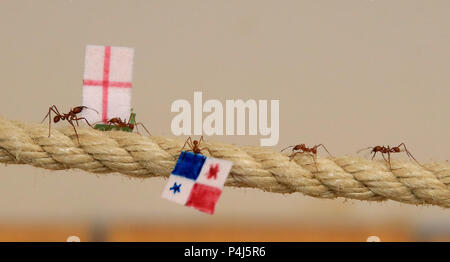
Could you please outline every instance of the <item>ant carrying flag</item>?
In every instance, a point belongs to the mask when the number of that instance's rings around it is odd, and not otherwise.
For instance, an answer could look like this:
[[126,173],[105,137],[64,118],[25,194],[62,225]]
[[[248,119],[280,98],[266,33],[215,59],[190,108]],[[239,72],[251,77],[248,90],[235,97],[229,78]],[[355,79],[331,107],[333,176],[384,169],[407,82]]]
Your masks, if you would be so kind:
[[178,160],[170,176],[162,194],[162,197],[180,204],[192,207],[206,213],[210,214],[214,214],[215,206],[223,189],[225,181],[232,167],[232,162],[225,160],[204,156],[200,154],[195,154],[191,152],[183,151],[180,155]]
[[131,101],[132,73],[134,49],[125,47],[97,46],[95,45],[87,45],[85,53],[85,68],[83,82],[83,105],[97,110],[100,113],[85,111],[83,116],[91,123],[102,121],[105,124],[110,118],[119,117],[124,120],[130,116]]

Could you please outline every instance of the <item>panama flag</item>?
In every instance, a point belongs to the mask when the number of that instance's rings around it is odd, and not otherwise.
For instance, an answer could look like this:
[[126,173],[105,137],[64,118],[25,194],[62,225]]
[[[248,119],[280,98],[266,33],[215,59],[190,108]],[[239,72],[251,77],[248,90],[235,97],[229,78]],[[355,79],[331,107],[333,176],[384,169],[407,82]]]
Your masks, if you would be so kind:
[[195,154],[191,152],[183,151],[180,156],[170,176],[162,194],[162,197],[183,205],[189,206],[209,214],[214,214],[215,206],[220,196],[224,186],[225,181],[232,167],[232,162],[220,159],[204,156],[200,154]]
[[130,117],[131,100],[132,74],[134,53],[134,49],[126,47],[118,47],[106,46],[86,45],[85,64],[85,68],[83,82],[83,105],[97,110],[99,113],[89,110],[83,111],[83,116],[91,123],[101,121],[105,123],[111,118],[118,117],[122,119],[126,119]]

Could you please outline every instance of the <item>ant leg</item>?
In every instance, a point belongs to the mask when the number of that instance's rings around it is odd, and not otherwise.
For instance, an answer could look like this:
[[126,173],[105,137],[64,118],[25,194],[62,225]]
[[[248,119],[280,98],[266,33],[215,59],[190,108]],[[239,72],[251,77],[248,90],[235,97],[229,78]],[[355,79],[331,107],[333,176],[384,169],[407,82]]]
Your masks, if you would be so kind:
[[202,134],[199,140],[199,145],[203,140],[203,136]]
[[56,110],[56,113],[60,115],[60,113],[56,106],[54,105],[51,106]]
[[102,120],[98,121],[97,121],[92,124],[95,125],[103,121],[100,121]]
[[93,126],[88,122],[90,121],[87,121],[87,119],[83,117],[79,117],[74,119],[77,120],[78,121],[79,120],[83,120],[87,122],[85,123],[89,124],[87,125],[91,127]]
[[423,166],[419,163],[421,162],[418,162],[412,154],[408,151],[406,151],[409,156],[420,166]]
[[[117,125],[113,123],[109,122],[108,123],[108,129],[109,131],[114,130],[120,130],[120,127]],[[112,126],[112,127],[110,130],[109,128]]]
[[185,141],[185,142],[182,148],[181,149],[182,152],[188,142],[189,138]]
[[321,146],[322,147],[324,148],[331,158],[332,157],[333,157],[327,149],[323,144],[320,144],[313,147],[316,148],[316,149]]
[[48,117],[51,119],[51,114],[50,116],[51,111],[50,107],[48,111],[48,112],[42,120],[41,123]]
[[74,124],[73,125],[72,121],[68,121],[72,126],[74,130],[75,134],[77,138],[78,144],[80,145],[79,137]]
[[52,105],[53,108],[52,111],[59,116],[61,116],[65,114],[61,114],[56,106],[57,105]]
[[49,108],[49,110],[47,114],[41,122],[42,123],[45,119],[46,118],[48,117],[49,119],[49,132],[48,137],[50,137],[51,121],[51,116],[52,108]]
[[124,122],[127,122],[127,124],[130,124],[130,119],[131,121],[132,115],[134,113],[131,112],[129,117],[128,122],[125,117]]
[[[185,152],[190,152],[194,153],[194,150],[190,149],[188,149],[184,151]],[[185,160],[184,159],[184,156],[186,156],[186,154],[183,154],[183,158],[182,156],[181,161]],[[182,153],[183,153],[182,151],[178,157],[180,157]]]
[[142,123],[138,122],[139,123],[135,123],[136,128],[137,130],[137,126],[140,125],[143,127],[148,134],[149,135],[151,136],[150,132],[148,130]]
[[389,160],[388,161],[384,155],[384,153],[381,153],[382,156],[384,160],[388,163],[390,168],[391,168],[390,155],[389,151],[388,154],[387,152],[388,156]]
[[390,152],[386,153],[388,154],[388,159],[390,168],[392,168],[391,165],[391,157]]
[[[292,146],[294,145],[290,146],[289,146],[279,151],[282,152],[287,149],[295,146]],[[293,149],[292,151],[294,151]]]
[[183,146],[184,147],[180,149],[183,150],[184,148],[185,146],[186,148],[186,143],[192,150],[193,145],[192,144],[192,138],[190,137],[189,136],[187,140],[186,138],[186,141]]
[[49,118],[48,116],[49,120],[49,131],[48,136],[50,139],[51,131],[51,110],[50,108],[48,114]]
[[210,150],[209,148],[205,147],[204,147],[199,150],[201,150],[205,149],[209,152],[210,156],[214,156],[213,155]]
[[[49,110],[47,114],[43,119],[41,122],[42,123],[48,116],[49,120],[49,133],[48,137],[50,137],[51,122],[52,120],[51,116],[51,112],[56,113],[54,114],[60,115],[58,111],[57,110],[55,105],[54,105],[50,107],[49,106]],[[56,112],[55,110],[56,108]]]
[[[311,153],[307,153],[312,158],[317,171],[319,171],[316,159],[316,156],[315,155]],[[306,152],[301,151],[297,151],[299,152],[296,152],[290,156],[290,162],[295,156],[296,155],[301,153],[305,153]]]
[[77,121],[77,126],[78,124],[78,120],[84,120],[91,128],[92,126],[85,117],[81,117],[79,118],[74,118],[76,119],[73,119]]
[[317,171],[319,171],[316,158],[318,157],[314,154],[309,154],[312,158],[313,160]]
[[415,158],[407,149],[405,143],[401,143],[398,147],[402,146],[403,144],[404,149],[408,156],[412,158],[420,167],[421,165]]
[[[187,150],[184,151],[186,152],[193,152],[193,150],[189,149]],[[185,156],[185,155],[184,153],[181,159],[181,161],[183,161]],[[181,156],[181,153],[180,154]]]
[[297,154],[304,153],[303,151],[299,151],[295,152],[294,154],[294,152],[290,155],[289,156],[291,162]]
[[188,137],[188,138],[185,143],[181,149],[182,152],[185,147],[187,143],[188,146],[189,144],[189,146],[192,150],[193,146],[192,145],[192,141],[191,137]]
[[55,108],[57,107],[53,105],[54,106],[49,107],[48,114],[47,112],[46,116],[42,119],[41,124],[48,116],[51,120],[51,112],[55,113],[56,115],[60,115],[60,114],[57,110],[55,111],[56,110],[52,107],[56,107]]
[[137,124],[135,124],[134,127],[136,128],[136,132],[140,135],[140,132],[139,132]]
[[372,157],[372,161],[374,159],[377,152],[378,151],[375,151]]

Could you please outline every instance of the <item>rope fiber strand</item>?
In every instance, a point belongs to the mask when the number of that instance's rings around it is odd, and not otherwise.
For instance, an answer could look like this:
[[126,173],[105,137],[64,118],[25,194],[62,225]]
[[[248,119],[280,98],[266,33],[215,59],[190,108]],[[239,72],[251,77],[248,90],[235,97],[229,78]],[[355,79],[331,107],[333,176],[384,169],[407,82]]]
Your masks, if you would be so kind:
[[[242,146],[206,141],[201,146],[208,147],[213,157],[229,160],[233,162],[232,170],[225,184],[229,186],[258,188],[265,191],[281,193],[289,193],[300,192],[306,195],[319,198],[332,198],[341,197],[351,199],[378,201],[389,199],[405,203],[435,205],[450,208],[450,162],[435,162],[418,165],[412,160],[391,160],[392,170],[384,160],[371,160],[360,157],[348,156],[332,158],[317,158],[318,172],[311,155],[298,154],[291,162],[287,154],[278,152],[266,147]],[[10,120],[0,117],[0,162],[7,164],[26,164],[51,170],[78,169],[93,173],[120,173],[125,175],[145,178],[161,176],[168,177],[172,171],[185,140],[154,136],[145,136],[134,133],[115,131],[102,132],[88,127],[77,127],[80,143],[78,144],[73,128],[69,125],[58,129],[52,126],[50,139],[48,135],[48,124],[33,124]],[[205,156],[210,156],[208,150],[204,150]]]

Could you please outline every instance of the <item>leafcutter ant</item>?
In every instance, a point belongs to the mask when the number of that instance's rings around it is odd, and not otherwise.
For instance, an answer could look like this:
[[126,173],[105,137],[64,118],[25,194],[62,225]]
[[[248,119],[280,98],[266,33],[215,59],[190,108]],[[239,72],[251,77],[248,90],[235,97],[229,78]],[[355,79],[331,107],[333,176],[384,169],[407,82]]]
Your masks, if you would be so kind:
[[[394,153],[406,152],[407,155],[414,160],[417,164],[421,166],[421,165],[408,150],[406,147],[405,143],[402,143],[397,146],[392,147],[388,146],[379,146],[364,148],[356,152],[358,153],[364,150],[366,150],[371,149],[371,153],[373,153],[372,157],[372,161],[373,160],[378,152],[382,155],[383,159],[388,163],[390,168],[392,168],[391,165],[391,154]],[[388,158],[386,160],[385,154],[387,154]]]
[[181,151],[188,145],[190,149],[185,151],[191,151],[195,154],[201,154],[201,151],[205,149],[211,154],[211,151],[206,147],[200,148],[200,145],[203,140],[203,136],[201,136],[199,140],[192,140],[191,136],[190,138],[189,136],[184,145],[181,149]]
[[296,145],[289,146],[281,150],[281,152],[282,152],[287,149],[292,147],[292,150],[290,155],[289,156],[290,160],[292,160],[297,154],[306,153],[312,157],[317,171],[320,171],[318,170],[317,161],[317,150],[319,147],[323,147],[328,154],[329,154],[331,158],[332,156],[327,149],[323,144],[316,145],[312,147],[308,147],[304,144],[300,144]]
[[148,134],[148,135],[152,135],[150,133],[143,123],[137,122],[136,123],[134,119],[135,115],[134,113],[131,113],[129,118],[128,121],[122,119],[118,117],[113,118],[107,121],[108,128],[112,126],[118,129],[125,128],[127,128],[131,130],[130,132],[136,128],[137,133],[139,133],[138,126],[139,125],[143,127]]
[[41,122],[42,123],[48,116],[49,120],[49,136],[47,137],[50,137],[50,131],[52,119],[51,116],[52,111],[55,115],[53,118],[53,122],[56,123],[60,121],[60,120],[64,121],[65,120],[72,126],[75,132],[77,139],[79,145],[79,137],[74,124],[73,121],[75,121],[78,127],[79,125],[79,120],[84,120],[88,125],[92,127],[90,123],[83,117],[79,117],[76,115],[80,113],[85,109],[89,109],[94,111],[98,113],[96,110],[85,106],[78,106],[73,108],[67,113],[65,113],[61,114],[55,105],[52,105],[49,109],[47,114]]

